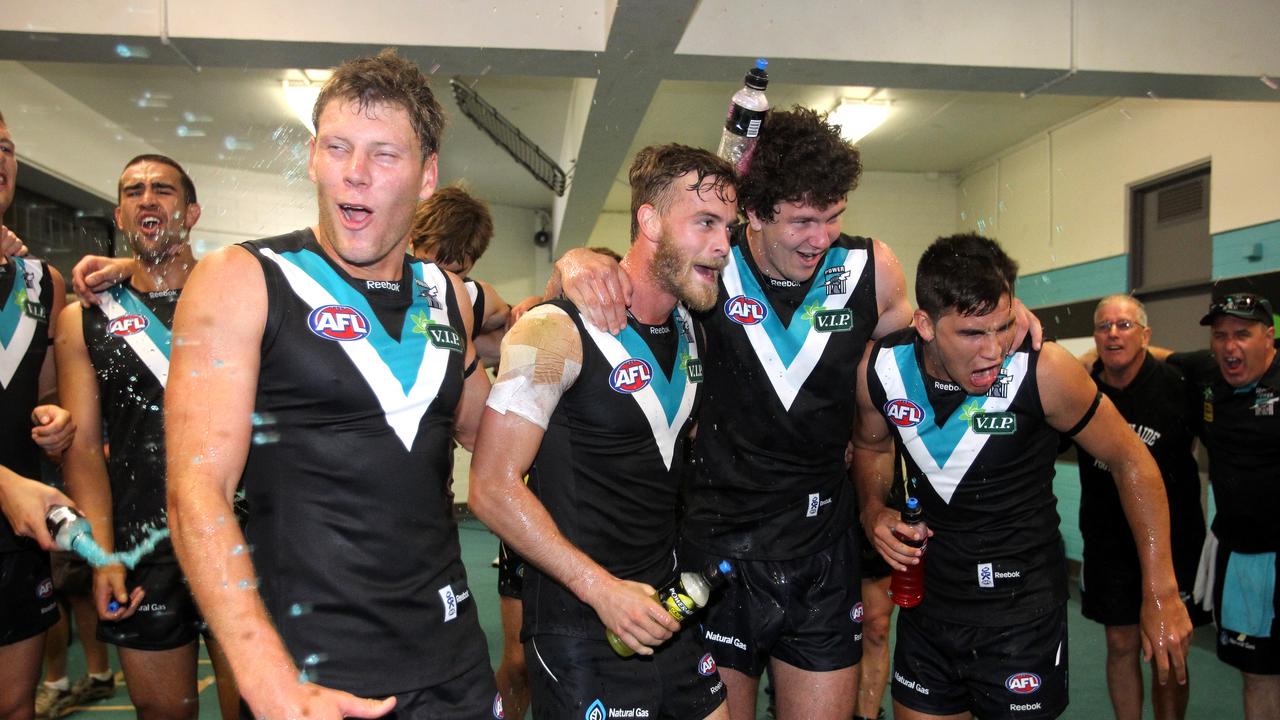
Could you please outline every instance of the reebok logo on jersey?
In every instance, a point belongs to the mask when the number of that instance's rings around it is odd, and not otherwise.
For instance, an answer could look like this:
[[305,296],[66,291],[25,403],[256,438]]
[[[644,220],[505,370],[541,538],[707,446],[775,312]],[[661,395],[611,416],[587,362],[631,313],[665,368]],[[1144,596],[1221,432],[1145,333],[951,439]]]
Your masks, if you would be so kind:
[[456,598],[450,585],[446,585],[438,590],[444,609],[444,622],[448,622],[456,619],[458,612],[458,599]]
[[367,320],[359,311],[344,305],[327,305],[314,309],[308,316],[308,325],[313,333],[325,339],[343,342],[361,340],[369,334],[370,326]]
[[400,283],[396,281],[366,280],[366,290],[372,290],[389,291],[398,293],[400,290]]
[[119,316],[109,321],[107,328],[108,332],[113,335],[119,337],[127,337],[136,334],[145,330],[148,325],[148,321],[144,316],[133,314]]
[[1031,703],[1021,704],[1011,703],[1009,707],[1009,711],[1021,711],[1042,710],[1042,704],[1038,702],[1035,703]]
[[768,314],[768,308],[759,300],[742,295],[738,295],[726,301],[724,308],[725,315],[732,321],[741,325],[756,325],[763,321]]
[[899,427],[914,427],[924,420],[924,411],[919,405],[906,398],[890,399],[884,406],[884,414],[893,424]]
[[933,386],[936,391],[943,392],[958,392],[962,390],[962,387],[954,383],[937,380],[933,380]]
[[637,358],[628,358],[614,367],[609,376],[610,387],[615,391],[624,394],[631,394],[642,390],[649,385],[652,379],[652,369],[647,361]]

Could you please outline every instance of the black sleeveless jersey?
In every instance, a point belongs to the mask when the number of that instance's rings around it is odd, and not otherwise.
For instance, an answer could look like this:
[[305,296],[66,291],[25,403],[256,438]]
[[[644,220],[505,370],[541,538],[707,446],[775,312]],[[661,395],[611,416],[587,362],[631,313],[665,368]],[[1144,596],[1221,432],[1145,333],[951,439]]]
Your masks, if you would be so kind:
[[[27,478],[40,479],[40,449],[31,438],[32,425],[31,414],[39,401],[39,374],[49,347],[49,323],[54,301],[52,284],[46,263],[39,260],[9,257],[4,265],[0,265],[0,439],[0,464],[14,472]],[[7,522],[0,521],[0,553],[37,547],[34,541],[16,536]]]
[[731,256],[721,278],[717,306],[702,320],[706,329],[706,400],[700,411],[687,499],[685,536],[700,548],[729,557],[776,561],[813,554],[830,545],[854,524],[856,499],[845,465],[845,452],[853,427],[857,365],[878,320],[872,239],[840,235],[808,282],[772,281],[758,270],[741,227],[733,235]]
[[1277,410],[1277,401],[1280,397],[1280,354],[1256,384],[1236,389],[1225,382],[1212,355],[1208,352],[1173,354],[1168,361],[1179,366],[1197,389],[1202,425],[1202,438],[1209,453],[1209,474],[1217,510],[1211,529],[1223,546],[1234,552],[1257,553],[1280,551],[1280,534],[1273,526],[1280,510],[1280,481],[1275,477],[1280,464],[1280,414]]
[[[552,301],[574,320],[583,346],[583,361],[579,376],[557,404],[529,475],[529,484],[568,540],[615,576],[659,587],[674,574],[680,483],[684,467],[685,445],[699,399],[702,375],[697,329],[686,311],[678,307],[664,325],[644,326],[632,319],[618,337],[587,326],[569,301]],[[524,581],[524,638],[543,632],[603,640],[605,629],[593,609],[530,563]]]
[[[82,322],[84,339],[98,383],[101,415],[105,426],[109,453],[107,468],[110,483],[116,551],[129,550],[147,535],[147,529],[166,527],[166,468],[163,408],[168,373],[172,322],[180,291],[142,292],[126,286],[116,286],[100,295],[100,305],[83,311]],[[168,538],[145,558],[145,562],[176,562]]]
[[1005,626],[1028,620],[1067,600],[1066,565],[1052,485],[1059,433],[1046,422],[1035,375],[1039,354],[1026,344],[1006,360],[999,378],[985,396],[970,396],[953,384],[939,382],[925,374],[918,333],[910,327],[887,336],[875,345],[868,366],[868,388],[873,405],[879,408],[905,457],[912,491],[924,508],[926,522],[936,535],[929,539],[925,563],[925,596],[918,611],[949,621],[980,626]]
[[[1200,406],[1193,389],[1176,367],[1155,360],[1148,354],[1131,384],[1120,390],[1103,382],[1101,361],[1096,362],[1092,374],[1095,382],[1146,445],[1161,471],[1169,504],[1171,537],[1176,574],[1181,588],[1189,588],[1193,581],[1206,530],[1201,506],[1199,470],[1192,451],[1198,425]],[[1123,510],[1115,481],[1107,465],[1077,446],[1081,487],[1079,525],[1086,544],[1097,542],[1105,549],[1126,548],[1131,557],[1137,556],[1130,527]]]
[[482,286],[476,281],[467,277],[463,279],[465,288],[467,292],[473,317],[471,338],[473,340],[481,334],[486,307],[486,297]]
[[328,259],[309,229],[242,245],[259,259],[265,278],[268,304],[256,398],[253,439],[242,478],[250,510],[246,529],[266,606],[295,662],[316,682],[365,696],[381,696],[436,685],[488,658],[463,566],[447,491],[454,411],[461,395],[465,341],[459,306],[446,275],[435,266],[406,256],[400,281],[372,282],[352,278]]

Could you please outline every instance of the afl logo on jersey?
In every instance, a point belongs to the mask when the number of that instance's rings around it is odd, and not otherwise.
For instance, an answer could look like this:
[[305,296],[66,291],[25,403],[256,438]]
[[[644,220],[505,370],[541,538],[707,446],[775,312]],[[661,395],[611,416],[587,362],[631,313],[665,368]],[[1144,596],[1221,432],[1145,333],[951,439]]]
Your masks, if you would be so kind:
[[652,378],[652,368],[646,361],[636,358],[630,358],[618,364],[611,372],[609,381],[612,389],[619,393],[628,394],[638,392],[648,386]]
[[1016,694],[1025,695],[1034,693],[1041,687],[1041,679],[1037,674],[1026,672],[1022,672],[1013,674],[1006,679],[1005,685],[1008,690]]
[[716,673],[717,667],[713,657],[710,653],[705,653],[698,662],[698,672],[701,676],[708,677]]
[[920,406],[910,400],[903,398],[889,400],[884,407],[884,415],[897,427],[913,427],[919,424],[924,418],[924,413]]
[[149,322],[144,316],[133,314],[118,317],[110,320],[107,328],[109,333],[118,337],[127,337],[143,331],[148,326]]
[[501,694],[499,693],[495,695],[492,705],[492,713],[493,717],[499,720],[502,720],[505,716]]
[[342,305],[326,305],[312,311],[308,318],[309,327],[314,334],[326,339],[345,342],[363,339],[369,334],[369,323],[363,315],[353,308]]
[[768,309],[763,303],[756,299],[741,294],[726,301],[724,308],[725,315],[731,320],[742,325],[755,325],[763,321],[768,316]]
[[862,603],[858,602],[850,609],[850,618],[853,623],[862,623],[864,616],[864,607]]
[[45,577],[38,585],[36,591],[37,596],[42,599],[47,599],[52,597],[54,589],[53,584],[51,579]]

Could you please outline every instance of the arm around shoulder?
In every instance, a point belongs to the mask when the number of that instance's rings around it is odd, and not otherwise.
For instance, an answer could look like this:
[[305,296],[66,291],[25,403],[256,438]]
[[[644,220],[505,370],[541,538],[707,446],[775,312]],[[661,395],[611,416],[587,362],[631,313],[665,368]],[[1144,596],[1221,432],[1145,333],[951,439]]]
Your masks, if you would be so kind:
[[908,299],[905,275],[901,264],[892,249],[884,241],[874,240],[875,276],[877,305],[879,319],[872,335],[873,339],[879,339],[892,332],[911,325],[913,310]]

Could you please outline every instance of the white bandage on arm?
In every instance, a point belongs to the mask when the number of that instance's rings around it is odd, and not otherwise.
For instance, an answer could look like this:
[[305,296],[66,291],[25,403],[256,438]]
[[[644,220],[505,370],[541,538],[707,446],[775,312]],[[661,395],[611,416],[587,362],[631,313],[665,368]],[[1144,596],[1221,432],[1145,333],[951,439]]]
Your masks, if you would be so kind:
[[581,370],[582,358],[581,341],[574,322],[559,307],[544,305],[528,311],[507,334],[502,343],[500,373],[488,396],[487,406],[500,414],[513,413],[545,429],[562,395],[576,380]]

